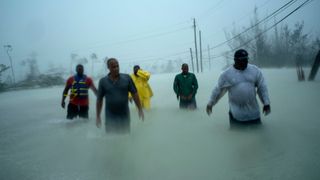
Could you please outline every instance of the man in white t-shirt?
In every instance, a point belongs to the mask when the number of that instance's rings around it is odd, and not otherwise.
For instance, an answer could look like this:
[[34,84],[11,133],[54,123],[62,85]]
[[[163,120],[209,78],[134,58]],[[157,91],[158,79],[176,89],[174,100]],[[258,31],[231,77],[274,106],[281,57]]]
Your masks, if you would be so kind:
[[235,52],[234,57],[234,65],[226,69],[220,76],[218,82],[216,86],[213,90],[206,109],[208,115],[212,114],[212,108],[228,90],[229,104],[229,114],[230,126],[236,125],[253,124],[259,124],[261,123],[259,106],[256,97],[257,93],[263,105],[263,112],[266,116],[271,112],[270,103],[267,87],[262,73],[258,67],[254,65],[248,64],[248,54],[246,50],[240,49]]

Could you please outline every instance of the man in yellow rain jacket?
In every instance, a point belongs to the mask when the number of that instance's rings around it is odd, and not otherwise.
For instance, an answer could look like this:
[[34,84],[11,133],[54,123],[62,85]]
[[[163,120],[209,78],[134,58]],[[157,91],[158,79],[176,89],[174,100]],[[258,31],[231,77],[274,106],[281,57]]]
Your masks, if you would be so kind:
[[[133,69],[133,71],[134,73],[130,75],[137,89],[140,101],[141,101],[141,104],[144,109],[150,109],[150,100],[153,95],[153,93],[148,81],[150,77],[150,73],[141,69],[139,65],[135,65]],[[131,95],[129,92],[129,97],[131,100]]]

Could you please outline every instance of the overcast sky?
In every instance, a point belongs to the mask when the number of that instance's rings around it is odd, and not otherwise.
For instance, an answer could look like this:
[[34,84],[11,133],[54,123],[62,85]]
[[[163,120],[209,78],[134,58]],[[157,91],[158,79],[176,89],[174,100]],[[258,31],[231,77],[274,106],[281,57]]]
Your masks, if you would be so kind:
[[[83,57],[89,57],[91,53],[96,53],[99,59],[106,57],[116,57],[122,62],[154,61],[156,59],[190,59],[189,48],[194,48],[194,44],[192,24],[192,19],[196,18],[197,26],[202,32],[202,47],[206,50],[208,45],[213,46],[225,40],[224,31],[230,32],[235,24],[236,28],[248,27],[253,15],[254,6],[258,7],[259,18],[265,17],[290,0],[157,0],[119,0],[115,1],[107,0],[54,0],[30,0],[26,1],[16,0],[0,0],[0,38],[1,42],[0,63],[10,65],[3,45],[9,44],[13,46],[12,56],[16,66],[18,66],[18,62],[28,57],[31,52],[36,52],[41,69],[45,69],[50,61],[65,66],[69,66],[71,52]],[[320,36],[320,25],[319,21],[320,15],[320,0],[314,0],[285,20],[281,25],[285,23],[292,25],[296,22],[305,21],[305,32],[315,36]],[[305,0],[298,0],[285,11],[277,16],[277,21],[301,4]],[[213,54],[218,55],[224,50],[229,50],[227,46],[223,46],[212,51]],[[266,26],[272,25],[275,20],[271,20]]]

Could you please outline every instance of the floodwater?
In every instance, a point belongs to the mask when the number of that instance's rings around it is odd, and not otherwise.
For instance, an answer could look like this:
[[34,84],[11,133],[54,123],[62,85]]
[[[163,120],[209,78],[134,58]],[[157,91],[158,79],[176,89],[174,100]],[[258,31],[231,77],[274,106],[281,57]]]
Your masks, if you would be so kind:
[[20,91],[0,93],[0,179],[11,180],[23,179],[28,180],[86,180],[90,179],[99,180],[173,180],[182,179],[186,180],[203,179],[291,179],[320,179],[320,130],[320,93],[320,82],[319,78],[314,82],[298,82],[296,74],[294,69],[263,69],[269,88],[272,112],[269,116],[262,116],[263,125],[257,128],[246,128],[234,130],[229,130],[227,95],[225,95],[213,110],[213,114],[209,117],[205,112],[205,107],[213,87],[217,81],[219,72],[205,73],[197,75],[199,83],[199,90],[197,96],[198,109],[194,111],[183,111],[178,109],[178,103],[172,89],[173,74],[152,75],[150,82],[154,92],[151,111],[145,112],[145,122],[139,120],[135,107],[131,104],[131,133],[127,135],[110,135],[105,133],[104,128],[99,129],[95,127],[95,99],[92,93],[90,103],[90,120],[78,119],[71,121],[65,119],[66,111],[60,107],[61,96],[63,87]]

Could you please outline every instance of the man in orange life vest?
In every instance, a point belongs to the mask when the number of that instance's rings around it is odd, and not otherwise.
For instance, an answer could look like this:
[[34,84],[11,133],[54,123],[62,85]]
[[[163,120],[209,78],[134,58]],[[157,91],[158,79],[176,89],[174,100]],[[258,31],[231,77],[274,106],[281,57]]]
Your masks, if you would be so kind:
[[69,88],[70,90],[70,99],[67,110],[67,119],[72,119],[78,116],[82,118],[88,118],[89,102],[89,98],[88,89],[91,88],[93,92],[97,95],[97,91],[96,87],[95,87],[92,79],[84,74],[84,69],[83,65],[79,64],[76,66],[76,70],[77,74],[68,78],[64,91],[63,90],[62,100],[61,104],[62,108],[65,108],[65,100],[68,95]]

